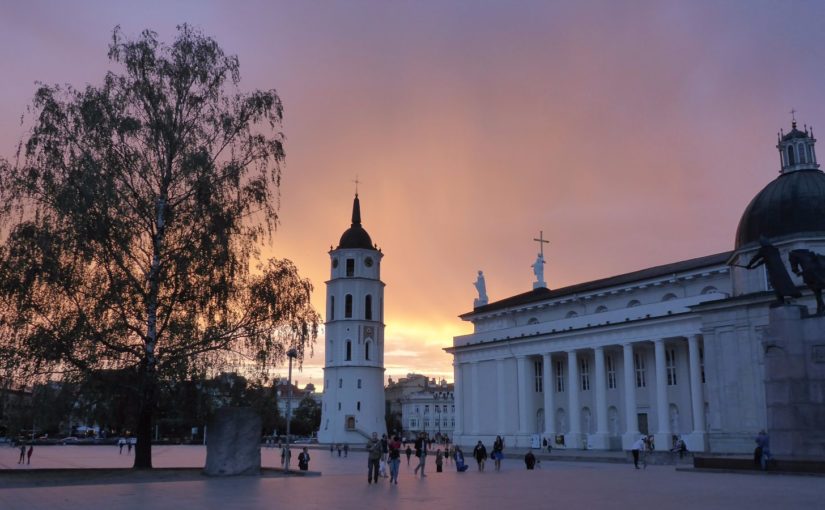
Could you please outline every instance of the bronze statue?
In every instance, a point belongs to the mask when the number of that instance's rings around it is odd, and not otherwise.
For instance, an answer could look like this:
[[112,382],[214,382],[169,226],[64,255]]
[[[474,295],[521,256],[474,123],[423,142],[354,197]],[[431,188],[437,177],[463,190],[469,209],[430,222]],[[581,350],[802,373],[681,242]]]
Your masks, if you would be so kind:
[[796,274],[802,276],[804,282],[813,293],[816,299],[817,307],[817,313],[825,313],[825,304],[822,297],[822,291],[825,286],[825,256],[816,253],[806,249],[797,249],[791,251],[789,255],[789,259],[792,271]]
[[767,271],[769,280],[776,295],[778,304],[785,304],[785,297],[797,298],[801,297],[801,294],[792,281],[782,260],[778,249],[770,243],[768,239],[763,236],[759,240],[761,247],[745,267],[749,269],[752,269],[764,264]]

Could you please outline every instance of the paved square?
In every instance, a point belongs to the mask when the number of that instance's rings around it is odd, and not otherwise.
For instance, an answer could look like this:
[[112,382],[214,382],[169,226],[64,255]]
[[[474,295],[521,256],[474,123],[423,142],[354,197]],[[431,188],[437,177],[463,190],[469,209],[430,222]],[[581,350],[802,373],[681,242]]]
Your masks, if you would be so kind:
[[[384,478],[376,485],[366,484],[366,453],[352,451],[347,459],[329,455],[329,451],[312,449],[310,469],[323,472],[322,476],[271,478],[245,477],[178,482],[138,483],[52,487],[0,488],[0,510],[73,509],[169,509],[178,510],[211,509],[395,509],[500,509],[504,510],[557,508],[566,510],[607,508],[696,509],[821,509],[825,491],[825,481],[822,477],[751,474],[718,474],[678,472],[671,466],[651,466],[643,471],[624,464],[565,462],[545,460],[540,470],[527,471],[517,459],[504,459],[502,472],[477,472],[473,462],[468,472],[458,474],[451,463],[445,463],[444,473],[436,473],[432,456],[428,458],[427,477],[423,479],[412,476],[416,458],[412,458],[409,467],[403,457],[398,485],[389,485]],[[17,466],[17,449],[0,448],[0,469],[36,469],[40,467],[122,467],[130,466],[131,458],[108,446],[53,446],[36,448],[32,468]],[[205,448],[196,446],[160,447],[155,448],[155,466],[203,466]],[[277,449],[262,449],[263,466],[280,467],[280,458]]]

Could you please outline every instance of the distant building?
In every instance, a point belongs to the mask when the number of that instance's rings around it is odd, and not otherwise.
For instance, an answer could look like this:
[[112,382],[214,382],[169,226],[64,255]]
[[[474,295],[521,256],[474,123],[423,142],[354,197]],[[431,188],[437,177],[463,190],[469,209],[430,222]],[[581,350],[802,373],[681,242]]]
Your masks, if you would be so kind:
[[395,382],[391,377],[385,389],[385,393],[387,404],[387,414],[390,418],[390,424],[396,424],[398,429],[389,432],[398,432],[403,436],[409,438],[420,432],[426,432],[433,437],[437,435],[451,437],[455,424],[455,409],[453,395],[453,384],[448,384],[444,379],[439,382],[421,374],[411,373]]
[[293,383],[291,396],[290,398],[289,385],[287,379],[280,379],[275,384],[277,399],[276,398],[279,416],[286,417],[287,413],[287,406],[290,401],[292,413],[298,408],[302,400],[307,397],[311,398],[321,406],[323,394],[315,391],[315,387],[312,383],[308,383],[303,389],[300,389],[297,384]]

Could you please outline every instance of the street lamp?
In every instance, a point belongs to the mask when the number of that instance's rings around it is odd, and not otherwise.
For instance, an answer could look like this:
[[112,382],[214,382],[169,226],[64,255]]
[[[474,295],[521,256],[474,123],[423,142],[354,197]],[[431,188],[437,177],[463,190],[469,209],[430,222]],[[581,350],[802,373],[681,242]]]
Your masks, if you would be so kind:
[[291,414],[292,392],[291,373],[292,375],[292,360],[298,357],[297,349],[293,348],[287,351],[287,356],[289,360],[288,377],[287,417],[286,430],[286,444],[285,467],[286,472],[289,472],[291,455],[290,442],[290,430]]

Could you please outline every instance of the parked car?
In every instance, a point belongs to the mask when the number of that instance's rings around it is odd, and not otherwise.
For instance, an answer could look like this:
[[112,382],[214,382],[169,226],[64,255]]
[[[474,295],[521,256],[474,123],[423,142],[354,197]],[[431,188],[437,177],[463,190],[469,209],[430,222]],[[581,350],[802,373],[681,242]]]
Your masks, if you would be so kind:
[[76,437],[70,436],[62,439],[60,441],[62,445],[73,444],[78,444],[80,440]]

